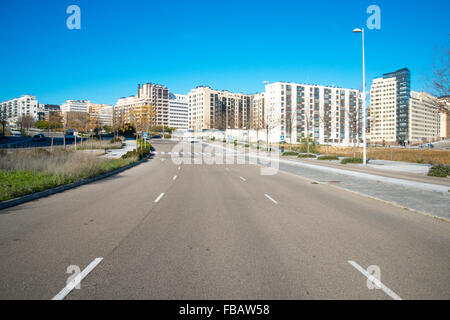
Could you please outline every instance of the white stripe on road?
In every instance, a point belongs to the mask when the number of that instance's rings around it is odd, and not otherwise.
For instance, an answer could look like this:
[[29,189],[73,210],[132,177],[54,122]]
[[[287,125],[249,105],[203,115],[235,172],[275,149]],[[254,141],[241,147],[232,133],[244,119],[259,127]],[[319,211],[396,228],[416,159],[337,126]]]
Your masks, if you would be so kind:
[[166,152],[161,152],[161,155],[164,155],[165,153]]
[[279,203],[267,194],[264,195],[270,200],[276,204],[277,204]]
[[380,288],[388,295],[393,299],[396,300],[403,300],[403,299],[390,289],[387,287],[379,280],[372,275],[370,274],[363,268],[360,265],[353,261],[348,261],[349,265],[350,264],[365,276],[374,284],[379,288]]
[[178,170],[181,170],[181,167],[178,167]]
[[173,180],[176,180],[177,179],[177,175],[176,174],[173,178]]
[[153,202],[158,203],[164,195],[164,193],[161,193],[158,197],[158,198]]
[[97,258],[89,264],[83,271],[67,284],[66,287],[61,290],[56,296],[51,299],[53,300],[63,300],[75,287],[79,285],[82,280],[104,259],[102,258]]
[[245,182],[247,180],[241,176],[240,179]]

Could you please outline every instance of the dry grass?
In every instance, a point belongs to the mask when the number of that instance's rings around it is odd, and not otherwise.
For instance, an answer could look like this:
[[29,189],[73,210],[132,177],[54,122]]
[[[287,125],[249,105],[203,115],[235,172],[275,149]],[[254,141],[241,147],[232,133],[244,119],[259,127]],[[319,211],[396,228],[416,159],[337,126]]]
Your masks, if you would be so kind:
[[33,149],[31,150],[16,150],[0,153],[0,201],[3,201],[20,196],[89,178],[108,172],[127,165],[137,161],[136,157],[125,159],[111,159],[99,158],[94,155],[83,152],[77,152],[69,150],[57,149],[50,151],[43,149]]
[[[102,150],[109,149],[121,149],[122,147],[122,142],[117,142],[111,143],[111,140],[87,140],[89,141],[85,141],[82,143],[78,143],[77,146],[77,150],[97,150],[104,149]],[[74,143],[73,145],[72,143],[71,148],[75,149],[75,147]]]
[[[400,161],[409,162],[417,162],[420,160],[424,163],[431,163],[450,164],[450,151],[442,150],[432,150],[424,149],[422,150],[414,149],[392,148],[392,149],[380,147],[373,148],[369,147],[367,149],[367,157],[371,159]],[[332,155],[348,157],[353,157],[354,155],[353,147],[338,147],[328,146],[328,153]],[[362,158],[363,148],[356,148],[356,157]],[[326,154],[326,146],[319,146],[317,151],[321,154]],[[391,150],[392,152],[392,160],[391,157]]]

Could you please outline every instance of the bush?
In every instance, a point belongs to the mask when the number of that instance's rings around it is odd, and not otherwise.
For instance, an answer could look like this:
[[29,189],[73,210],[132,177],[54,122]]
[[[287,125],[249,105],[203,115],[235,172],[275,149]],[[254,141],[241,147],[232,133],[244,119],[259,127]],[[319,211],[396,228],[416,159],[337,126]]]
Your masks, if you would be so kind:
[[112,144],[117,143],[115,142],[120,142],[122,143],[124,139],[122,138],[124,137],[115,137],[111,139],[110,142]]
[[317,158],[317,156],[313,154],[299,154],[298,157],[301,158]]
[[217,138],[213,137],[212,136],[211,141],[215,141],[216,139]]
[[[300,152],[305,153],[309,152],[310,153],[317,153],[317,146],[315,142],[313,140],[309,139],[309,141],[306,139],[302,139],[302,144],[300,148],[298,148]],[[309,151],[308,148],[308,143],[309,145]]]
[[335,156],[320,156],[316,159],[319,160],[339,160],[339,158]]
[[237,146],[238,144],[237,140],[234,140],[234,146]]
[[245,144],[245,146],[243,147],[248,148],[249,146],[249,144]]
[[342,164],[353,163],[363,163],[363,159],[359,158],[344,158],[341,162]]
[[284,152],[283,151],[282,156],[298,156],[298,152],[290,151],[288,152]]
[[444,177],[444,178],[450,175],[450,165],[445,165],[439,164],[434,166],[429,169],[428,176],[440,177]]

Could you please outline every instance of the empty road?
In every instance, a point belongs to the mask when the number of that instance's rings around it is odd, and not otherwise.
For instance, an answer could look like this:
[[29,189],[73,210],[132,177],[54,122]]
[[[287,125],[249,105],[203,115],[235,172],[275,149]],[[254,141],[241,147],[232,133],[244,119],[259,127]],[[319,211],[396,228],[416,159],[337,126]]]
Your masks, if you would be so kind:
[[[175,143],[161,141],[154,144],[158,154],[148,162],[106,179],[16,207],[0,211],[0,299],[309,299],[450,299],[450,226],[448,222],[415,213],[372,199],[322,184],[315,184],[303,177],[283,172],[270,176],[261,176],[259,166],[246,164],[220,165],[194,164],[175,164],[169,154]],[[66,282],[76,269],[83,272],[80,288],[66,288]],[[378,280],[373,283],[366,281],[373,271]]]

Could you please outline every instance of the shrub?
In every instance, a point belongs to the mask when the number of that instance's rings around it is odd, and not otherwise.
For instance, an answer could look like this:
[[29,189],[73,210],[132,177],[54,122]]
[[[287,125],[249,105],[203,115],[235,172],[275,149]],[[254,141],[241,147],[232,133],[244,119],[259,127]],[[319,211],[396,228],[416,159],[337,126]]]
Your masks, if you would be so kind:
[[344,158],[341,162],[342,164],[353,163],[363,163],[363,159],[359,158]]
[[450,175],[450,165],[446,165],[438,164],[439,165],[435,165],[429,169],[428,176],[441,177],[448,177],[446,176]]
[[290,151],[288,152],[284,152],[283,151],[282,156],[298,156],[298,152]]
[[299,154],[298,157],[301,158],[317,158],[317,156],[313,154]]
[[237,146],[238,144],[237,140],[234,140],[234,146]]
[[216,139],[217,138],[213,137],[212,136],[211,141],[215,141]]
[[245,144],[244,148],[245,147],[248,148],[249,146],[249,144]]
[[320,156],[316,159],[319,160],[339,160],[339,158],[335,156]]
[[123,142],[123,137],[115,137],[111,139],[110,142],[112,144],[116,143],[117,142]]
[[224,140],[221,142],[226,143],[226,139],[222,139]]
[[[317,146],[315,142],[312,140],[310,138],[308,142],[308,139],[302,139],[302,144],[300,148],[298,148],[300,152],[305,153],[309,152],[310,153],[317,153]],[[308,143],[309,145],[309,151],[308,148]]]

